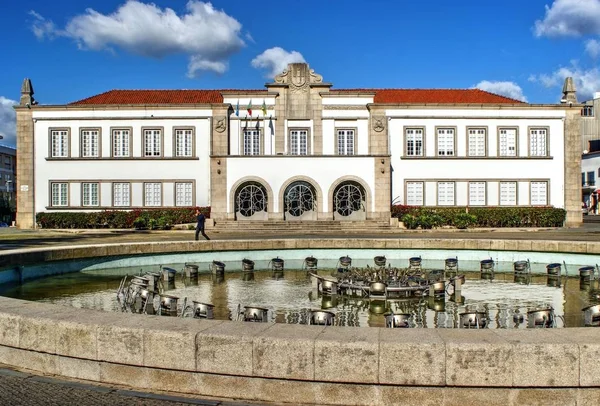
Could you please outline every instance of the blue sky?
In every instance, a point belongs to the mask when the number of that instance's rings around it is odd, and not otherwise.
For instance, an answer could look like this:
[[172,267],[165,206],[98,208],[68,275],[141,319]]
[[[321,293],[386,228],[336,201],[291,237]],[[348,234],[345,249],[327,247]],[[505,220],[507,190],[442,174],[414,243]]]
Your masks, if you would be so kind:
[[504,0],[500,2],[465,0],[453,2],[445,0],[416,1],[382,0],[237,1],[161,0],[150,2],[143,0],[34,0],[19,2],[3,0],[0,13],[2,69],[0,77],[0,132],[6,137],[0,143],[14,145],[14,115],[10,104],[18,99],[21,82],[26,77],[32,78],[37,100],[42,104],[63,104],[112,89],[262,88],[265,82],[289,62],[305,61],[336,88],[480,88],[533,103],[557,103],[565,76],[574,76],[581,100],[587,99],[600,88],[600,73],[597,59],[600,55],[600,0]]

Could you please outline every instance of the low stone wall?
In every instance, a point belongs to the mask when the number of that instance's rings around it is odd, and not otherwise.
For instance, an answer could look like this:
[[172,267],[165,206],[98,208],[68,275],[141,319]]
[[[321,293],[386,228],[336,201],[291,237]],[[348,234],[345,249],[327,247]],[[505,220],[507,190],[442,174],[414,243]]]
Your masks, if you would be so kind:
[[[507,405],[554,404],[600,405],[600,329],[587,328],[511,330],[400,329],[329,327],[187,319],[95,311],[0,297],[0,363],[85,380],[126,385],[139,389],[171,391],[208,396],[264,401],[316,404],[365,405],[414,404],[450,405],[491,404]],[[309,248],[441,248],[600,253],[600,243],[541,241],[445,240],[308,240],[214,241],[75,247],[15,252],[0,256],[4,266],[106,255],[123,255],[210,250],[233,250]]]
[[600,404],[600,330],[588,328],[556,329],[518,331],[510,330],[400,329],[329,327],[187,319],[94,311],[4,298],[0,298],[0,363],[78,379],[126,385],[140,389],[173,391],[208,396],[277,402],[356,405],[423,404],[533,404]]

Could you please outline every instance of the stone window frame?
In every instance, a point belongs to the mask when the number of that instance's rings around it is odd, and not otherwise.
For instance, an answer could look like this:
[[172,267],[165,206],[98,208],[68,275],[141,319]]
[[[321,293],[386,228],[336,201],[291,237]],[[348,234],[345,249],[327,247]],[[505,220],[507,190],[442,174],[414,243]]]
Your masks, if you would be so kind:
[[[112,207],[120,207],[118,208],[127,207],[131,207],[132,205],[132,187],[131,182],[112,181],[114,182],[111,182],[111,190],[112,196],[111,203]],[[129,195],[129,204],[127,205],[115,205],[115,184],[124,184],[128,185]]]
[[[457,157],[457,126],[434,126],[435,138],[435,157]],[[453,142],[452,149],[452,155],[439,155],[439,130],[453,130],[453,135],[452,144]]]
[[[48,156],[51,158],[71,158],[71,127],[51,127],[48,131]],[[65,140],[66,144],[65,151],[66,149],[66,155],[54,155],[54,141],[53,132],[61,132],[63,131],[67,132]]]
[[[488,181],[486,180],[469,180],[467,183],[467,198],[468,206],[481,207],[489,206],[488,205]],[[485,188],[484,193],[484,203],[482,204],[475,204],[471,203],[471,184],[474,183],[483,183]]]
[[[287,138],[288,144],[287,143],[288,149],[288,154],[286,155],[293,156],[308,156],[312,155],[311,150],[312,152],[311,137],[311,131],[310,127],[291,127],[289,128],[288,129],[288,140]],[[291,145],[291,133],[294,131],[306,131],[307,135],[307,151],[306,155],[298,154],[292,154],[291,151],[292,150]]]
[[[441,181],[436,181],[436,206],[445,207],[451,207],[456,206],[457,197],[456,194],[456,181],[448,181],[445,180]],[[439,201],[439,187],[440,183],[449,183],[453,184],[453,199],[452,204],[445,204],[441,205]]]
[[[129,159],[133,157],[133,127],[121,126],[117,127],[110,127],[110,145],[111,143],[110,154],[111,158],[118,159]],[[120,156],[115,156],[115,131],[129,131],[129,138],[128,155]]]
[[[49,205],[48,207],[52,208],[61,207],[59,208],[69,207],[71,206],[70,197],[70,183],[72,182],[66,181],[55,181],[51,180],[50,182],[49,180]],[[66,205],[58,204],[60,205],[55,205],[53,204],[54,200],[53,187],[54,184],[65,184],[66,186]]]
[[[498,207],[518,207],[519,205],[519,181],[515,180],[500,180],[502,181],[498,181]],[[513,204],[502,204],[502,200],[501,189],[503,183],[514,183],[515,185],[515,203]]]
[[[426,126],[403,126],[403,158],[422,158],[426,156]],[[421,155],[408,155],[408,144],[407,146],[408,139],[407,134],[407,130],[422,130],[422,136]]]
[[[497,157],[514,158],[519,158],[519,140],[520,136],[519,131],[519,126],[497,126]],[[515,156],[507,155],[501,155],[500,147],[501,139],[501,130],[515,130]]]
[[[240,133],[240,155],[245,156],[257,156],[264,155],[265,142],[264,137],[264,128],[260,127],[259,128],[253,127],[242,127]],[[245,134],[244,134],[246,130],[251,131],[259,131],[259,154],[246,154],[245,151]]]
[[[550,188],[550,180],[548,179],[544,179],[536,180],[538,179],[533,179],[528,181],[529,187],[529,202],[530,206],[545,206],[543,207],[549,206]],[[531,184],[533,183],[545,183],[546,185],[546,203],[542,205],[543,204],[534,204],[532,203],[531,194]]]
[[[357,149],[358,141],[357,143],[358,133],[358,127],[349,127],[343,126],[341,127],[335,127],[334,130],[335,134],[334,139],[334,151],[335,151],[334,155],[343,156],[357,156]],[[352,143],[353,153],[351,154],[339,154],[339,135],[338,131],[354,131],[353,140],[353,145]]]
[[[489,126],[467,126],[465,132],[466,130],[466,156],[472,158],[483,158],[489,156]],[[470,137],[469,130],[485,130],[484,139],[484,155],[480,156],[481,155],[470,155],[469,143]]]
[[[426,190],[425,183],[427,183],[423,180],[405,180],[404,184],[404,188],[405,204],[407,205],[423,207],[425,206],[426,198]],[[422,192],[422,202],[420,205],[414,204],[410,204],[408,201],[408,184],[410,183],[419,183],[421,184]]]
[[[528,157],[550,157],[550,126],[528,126],[527,128],[528,140],[527,138],[528,150]],[[532,142],[531,131],[534,130],[546,130],[545,139],[546,137],[545,144],[545,155],[532,155],[531,140]]]
[[[141,128],[141,136],[142,140],[141,144],[142,146],[141,157],[147,159],[159,159],[164,157],[164,126],[145,126]],[[147,143],[146,132],[149,131],[160,131],[159,139],[160,137],[159,146],[159,155],[147,155]]]
[[[164,207],[164,183],[161,181],[144,181],[143,184],[143,207]],[[146,199],[146,185],[150,185],[148,184],[156,184],[160,185],[160,204],[158,205],[149,205],[146,203],[148,203]]]
[[[100,207],[101,197],[101,183],[98,181],[87,181],[85,182],[81,182],[80,185],[80,197],[81,207]],[[84,204],[85,199],[84,188],[84,184],[93,184],[97,185],[97,204],[87,204],[89,205]]]
[[[176,126],[178,127],[173,127],[172,132],[173,146],[172,155],[175,157],[193,158],[196,157],[196,128],[193,126]],[[187,156],[188,155],[179,155],[178,152],[177,135],[177,131],[186,131],[191,129],[191,155]]]
[[[80,149],[79,156],[82,158],[100,158],[102,155],[102,127],[81,127],[79,130],[79,137],[80,135],[79,142]],[[84,155],[84,151],[83,132],[86,131],[98,131],[97,138],[97,155],[87,155],[89,156]]]
[[[173,189],[173,194],[174,192],[173,199],[174,207],[195,207],[196,205],[196,185],[194,180],[176,180],[178,181],[174,182]],[[189,205],[178,205],[177,202],[177,185],[180,184],[191,184],[191,204]]]

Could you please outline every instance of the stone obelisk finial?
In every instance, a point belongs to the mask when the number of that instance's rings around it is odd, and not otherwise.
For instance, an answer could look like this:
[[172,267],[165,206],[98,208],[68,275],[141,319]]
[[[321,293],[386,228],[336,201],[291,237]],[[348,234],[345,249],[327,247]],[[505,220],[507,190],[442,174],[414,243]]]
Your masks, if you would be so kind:
[[33,96],[34,92],[32,84],[30,79],[29,78],[25,78],[22,84],[21,90],[20,105],[24,106],[28,105],[30,106],[34,104],[34,100]]
[[577,103],[576,91],[574,83],[572,77],[567,77],[564,82],[563,88],[562,93],[563,91],[563,96],[561,100],[561,103],[565,104],[566,103]]

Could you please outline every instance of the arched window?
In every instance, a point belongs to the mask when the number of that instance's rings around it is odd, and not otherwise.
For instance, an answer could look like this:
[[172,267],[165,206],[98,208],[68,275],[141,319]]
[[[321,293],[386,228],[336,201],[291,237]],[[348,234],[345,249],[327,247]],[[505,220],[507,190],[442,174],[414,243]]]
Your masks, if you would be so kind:
[[365,192],[363,187],[356,182],[348,181],[349,182],[344,182],[337,186],[334,192],[334,212],[346,218],[356,212],[365,212]]
[[284,196],[284,204],[286,213],[294,217],[298,217],[307,212],[312,212],[316,210],[316,193],[314,188],[310,183],[301,181],[291,183],[286,189]]
[[268,205],[267,192],[264,186],[256,182],[246,182],[239,187],[236,193],[235,202],[237,213],[244,217],[250,217],[258,212],[266,212]]

